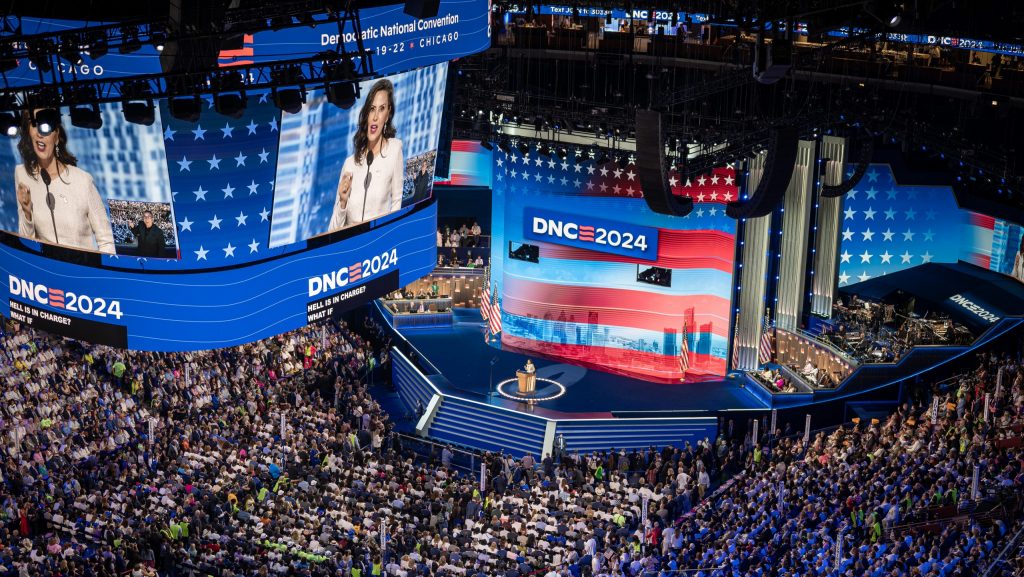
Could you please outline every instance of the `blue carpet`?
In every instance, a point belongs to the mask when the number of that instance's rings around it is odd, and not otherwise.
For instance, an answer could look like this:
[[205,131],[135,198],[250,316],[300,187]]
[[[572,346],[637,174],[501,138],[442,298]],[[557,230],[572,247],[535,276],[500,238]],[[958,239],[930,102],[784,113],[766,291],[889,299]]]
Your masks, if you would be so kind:
[[556,360],[501,350],[487,345],[484,340],[484,327],[478,311],[456,314],[456,326],[448,328],[406,329],[401,332],[428,362],[450,382],[452,390],[446,392],[481,401],[486,400],[493,360],[493,379],[495,383],[515,376],[515,371],[523,366],[527,358],[532,358],[538,369],[538,376],[556,380],[567,387],[566,396],[539,404],[541,408],[568,413],[642,412],[653,411],[716,411],[724,409],[765,408],[762,403],[732,380],[673,384],[654,383],[563,363]]

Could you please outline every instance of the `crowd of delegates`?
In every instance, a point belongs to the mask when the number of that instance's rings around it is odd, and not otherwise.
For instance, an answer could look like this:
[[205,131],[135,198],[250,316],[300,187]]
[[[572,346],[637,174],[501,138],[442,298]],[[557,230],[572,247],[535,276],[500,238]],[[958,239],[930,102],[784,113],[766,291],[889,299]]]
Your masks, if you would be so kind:
[[846,303],[840,298],[833,304],[833,324],[824,324],[821,338],[839,347],[862,362],[895,362],[915,346],[933,344],[950,345],[969,344],[973,339],[969,330],[946,317],[927,318],[918,316],[912,312],[913,307],[912,300],[908,300],[906,306],[867,301],[852,295]]
[[[731,423],[719,438],[677,448],[533,456],[485,455],[485,483],[452,467],[453,454],[448,448],[429,460],[410,454],[359,377],[378,362],[386,340],[380,327],[370,322],[359,335],[343,324],[307,329],[241,347],[189,354],[133,353],[54,339],[19,327],[5,335],[2,484],[0,491],[0,575],[260,575],[334,576],[399,575],[594,577],[672,576],[684,568],[701,577],[804,575],[915,575],[943,577],[977,574],[995,554],[997,541],[1012,527],[968,518],[942,524],[934,531],[906,525],[939,505],[956,505],[968,497],[973,467],[980,464],[982,490],[1004,488],[1019,493],[1024,483],[1019,437],[1024,420],[1024,373],[1016,359],[989,356],[938,404],[937,418],[924,396],[882,420],[812,437],[806,449],[799,439],[738,438]],[[837,537],[845,543],[838,568],[834,548]],[[647,525],[640,513],[649,499]],[[981,404],[989,393],[988,420]]]
[[108,203],[110,210],[110,217],[115,244],[120,246],[133,244],[137,241],[132,230],[142,225],[145,212],[149,211],[153,216],[153,223],[163,234],[166,246],[171,246],[175,237],[174,227],[171,216],[169,203],[111,200]]

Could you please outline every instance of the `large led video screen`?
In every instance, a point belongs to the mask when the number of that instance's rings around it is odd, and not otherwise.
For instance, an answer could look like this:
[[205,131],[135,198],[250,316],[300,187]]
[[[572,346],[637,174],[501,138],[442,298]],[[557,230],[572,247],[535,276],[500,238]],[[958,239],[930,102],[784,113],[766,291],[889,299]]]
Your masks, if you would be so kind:
[[78,265],[45,257],[14,243],[0,244],[0,271],[9,295],[0,301],[0,314],[24,325],[73,338],[115,347],[159,351],[187,351],[235,346],[340,316],[343,312],[408,284],[433,270],[436,258],[436,204],[427,202],[405,217],[342,241],[239,267],[163,274]]
[[501,297],[502,346],[545,355],[607,371],[665,383],[714,378],[725,374],[735,247],[736,221],[725,215],[725,203],[737,198],[734,170],[723,168],[691,182],[673,180],[676,194],[692,196],[697,207],[689,216],[681,218],[653,213],[643,199],[635,164],[628,159],[600,164],[587,157],[542,155],[532,147],[527,153],[495,151],[493,220],[492,281]]
[[306,103],[297,114],[284,116],[282,120],[269,245],[274,248],[375,220],[427,199],[431,196],[447,76],[447,63],[377,79],[366,80],[359,85],[359,98],[347,109],[329,103],[323,90],[311,91]]
[[898,182],[888,164],[875,164],[870,166],[861,182],[844,196],[839,248],[839,286],[846,286],[930,262],[952,263],[961,260],[1024,281],[1024,229],[1018,224],[960,208],[950,186],[905,185]]
[[167,163],[159,121],[150,126],[125,122],[119,105],[110,104],[99,107],[104,128],[97,130],[74,127],[66,110],[63,115],[56,109],[38,109],[34,114],[23,112],[18,137],[0,141],[0,174],[8,175],[0,181],[0,229],[48,245],[98,253],[162,258],[177,258],[177,238]]

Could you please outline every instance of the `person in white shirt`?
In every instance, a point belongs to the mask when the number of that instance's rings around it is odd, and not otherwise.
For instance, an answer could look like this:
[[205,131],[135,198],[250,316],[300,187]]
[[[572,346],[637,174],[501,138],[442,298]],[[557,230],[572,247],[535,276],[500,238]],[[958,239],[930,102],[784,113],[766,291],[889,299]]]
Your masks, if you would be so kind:
[[332,231],[382,217],[401,208],[403,191],[404,165],[401,139],[395,138],[396,132],[393,121],[395,111],[394,87],[390,80],[382,79],[373,84],[359,113],[358,128],[353,139],[354,153],[345,160],[339,182],[337,197],[328,231]]
[[18,150],[23,162],[15,168],[15,187],[18,204],[19,226],[18,234],[23,237],[62,246],[114,254],[115,250],[111,224],[106,209],[91,175],[77,166],[77,159],[67,148],[67,135],[54,109],[45,109],[50,117],[44,121],[55,124],[47,135],[40,134],[42,110],[22,113],[21,132]]

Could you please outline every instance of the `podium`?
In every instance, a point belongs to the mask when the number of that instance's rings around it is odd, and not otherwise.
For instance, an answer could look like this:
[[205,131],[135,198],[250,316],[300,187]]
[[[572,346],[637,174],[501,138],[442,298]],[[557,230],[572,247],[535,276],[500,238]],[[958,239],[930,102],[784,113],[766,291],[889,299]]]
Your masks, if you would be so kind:
[[533,394],[536,389],[536,375],[522,370],[517,370],[516,374],[518,381],[518,394]]

